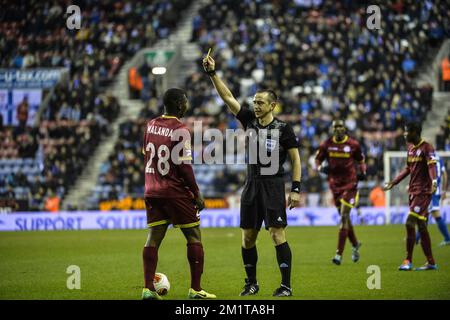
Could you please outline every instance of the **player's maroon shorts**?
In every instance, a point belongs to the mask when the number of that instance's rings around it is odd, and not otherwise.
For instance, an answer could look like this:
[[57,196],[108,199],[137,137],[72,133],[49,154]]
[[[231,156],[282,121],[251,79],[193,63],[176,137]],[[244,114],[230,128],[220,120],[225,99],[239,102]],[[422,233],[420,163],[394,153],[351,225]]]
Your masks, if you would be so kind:
[[432,195],[431,194],[427,194],[423,193],[425,194],[419,194],[415,195],[411,194],[409,196],[409,206],[410,210],[409,214],[414,216],[422,220],[426,220],[429,212],[428,209],[432,199]]
[[340,209],[342,204],[343,204],[351,208],[355,207],[358,203],[358,192],[356,188],[345,190],[338,192],[333,192],[334,202],[335,200],[335,206],[339,208]]
[[187,228],[194,227],[200,225],[200,215],[192,199],[184,198],[145,198],[147,221],[148,227],[150,227],[165,224],[173,224],[174,227]]

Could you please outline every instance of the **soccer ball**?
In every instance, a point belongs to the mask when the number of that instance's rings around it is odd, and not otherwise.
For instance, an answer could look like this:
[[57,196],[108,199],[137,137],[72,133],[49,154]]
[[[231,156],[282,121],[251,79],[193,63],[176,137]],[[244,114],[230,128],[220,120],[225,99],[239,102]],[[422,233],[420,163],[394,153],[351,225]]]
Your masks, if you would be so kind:
[[160,295],[166,295],[170,289],[170,283],[166,275],[162,273],[155,273],[155,276],[153,282],[156,292]]

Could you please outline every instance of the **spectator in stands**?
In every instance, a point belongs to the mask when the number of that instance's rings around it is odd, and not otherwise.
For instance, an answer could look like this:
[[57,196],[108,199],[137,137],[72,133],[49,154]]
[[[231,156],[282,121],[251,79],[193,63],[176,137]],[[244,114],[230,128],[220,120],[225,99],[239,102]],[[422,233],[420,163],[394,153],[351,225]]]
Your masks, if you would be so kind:
[[192,23],[192,35],[190,41],[191,42],[196,42],[199,38],[201,34],[204,29],[203,24],[203,20],[201,15],[199,14],[198,14],[194,16]]
[[375,207],[384,207],[386,206],[385,199],[385,191],[384,193],[383,188],[381,185],[381,180],[378,176],[376,184],[369,194],[369,197],[371,205]]
[[31,129],[32,128],[25,128],[25,130],[23,133],[16,137],[17,144],[18,148],[18,153],[19,157],[24,158],[34,158],[37,150],[38,148],[38,144],[36,140],[36,131]]
[[129,74],[128,79],[129,83],[130,97],[132,99],[137,99],[141,97],[141,92],[143,88],[142,78],[135,67],[131,67],[129,70]]
[[60,202],[60,198],[56,195],[54,191],[50,189],[47,194],[47,196],[45,202],[45,210],[46,210],[53,213],[57,213],[59,212]]
[[17,109],[17,115],[18,125],[21,131],[25,131],[25,128],[27,124],[29,112],[29,108],[28,97],[29,96],[25,95],[22,101],[18,104]]
[[436,136],[436,150],[445,150],[446,142],[446,140],[449,138],[447,133],[447,136],[446,133],[445,126],[441,124],[440,129]]
[[407,73],[412,73],[415,71],[416,63],[410,56],[408,53],[402,63],[402,67],[404,72]]
[[442,60],[441,65],[441,73],[442,85],[443,91],[450,91],[450,53],[449,56],[446,57]]
[[13,209],[11,210],[15,210],[18,208],[18,204],[16,200],[16,195],[12,186],[8,185],[7,184],[6,188],[1,188],[4,190],[0,190],[0,199],[4,205],[4,206]]
[[151,91],[151,87],[153,87],[153,82],[152,84],[150,76],[151,74],[151,67],[148,61],[145,61],[140,68],[139,67],[138,73],[142,80],[142,89],[140,93],[141,93],[141,99],[145,102],[147,102],[150,98]]
[[27,178],[22,171],[20,171],[15,174],[14,177],[14,186],[23,187],[27,187],[29,186],[29,182]]

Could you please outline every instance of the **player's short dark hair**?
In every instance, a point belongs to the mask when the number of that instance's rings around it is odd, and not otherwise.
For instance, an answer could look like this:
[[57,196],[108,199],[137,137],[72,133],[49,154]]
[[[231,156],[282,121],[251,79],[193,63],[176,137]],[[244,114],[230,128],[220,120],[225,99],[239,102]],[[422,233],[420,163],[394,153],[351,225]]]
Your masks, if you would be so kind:
[[256,92],[257,93],[267,93],[269,98],[269,102],[271,103],[273,102],[277,102],[278,98],[278,97],[274,90],[270,89],[261,89]]
[[421,123],[414,121],[410,121],[412,122],[408,122],[405,127],[406,127],[407,130],[410,131],[417,133],[419,135],[420,135],[422,131],[422,127]]
[[178,106],[182,103],[183,103],[186,93],[184,90],[177,88],[169,88],[164,94],[163,99],[163,103],[165,107],[166,112],[173,114],[178,112]]

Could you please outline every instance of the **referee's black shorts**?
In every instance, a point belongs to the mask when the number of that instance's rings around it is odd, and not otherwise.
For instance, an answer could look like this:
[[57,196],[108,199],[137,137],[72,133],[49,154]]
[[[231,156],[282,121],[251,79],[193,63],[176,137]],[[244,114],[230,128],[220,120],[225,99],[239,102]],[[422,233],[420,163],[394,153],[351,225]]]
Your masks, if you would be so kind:
[[287,227],[285,188],[284,180],[283,177],[273,177],[265,178],[255,178],[247,179],[244,189],[241,196],[240,219],[240,227],[244,229],[255,229],[260,230],[263,220],[266,230],[270,227]]

